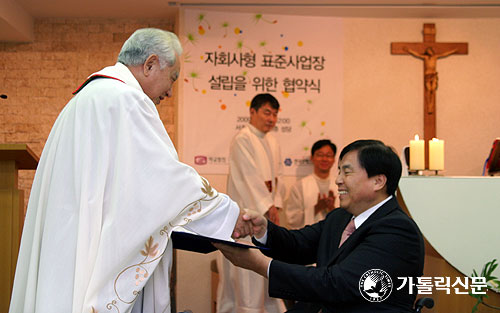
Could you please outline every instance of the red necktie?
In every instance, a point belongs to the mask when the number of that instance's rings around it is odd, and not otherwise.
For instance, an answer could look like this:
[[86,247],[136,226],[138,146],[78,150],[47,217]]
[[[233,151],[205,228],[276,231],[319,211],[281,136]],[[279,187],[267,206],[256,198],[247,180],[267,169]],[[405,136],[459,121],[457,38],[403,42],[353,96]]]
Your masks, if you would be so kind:
[[342,234],[340,243],[339,244],[339,248],[347,239],[356,229],[354,222],[354,219],[351,219],[349,223],[347,225]]

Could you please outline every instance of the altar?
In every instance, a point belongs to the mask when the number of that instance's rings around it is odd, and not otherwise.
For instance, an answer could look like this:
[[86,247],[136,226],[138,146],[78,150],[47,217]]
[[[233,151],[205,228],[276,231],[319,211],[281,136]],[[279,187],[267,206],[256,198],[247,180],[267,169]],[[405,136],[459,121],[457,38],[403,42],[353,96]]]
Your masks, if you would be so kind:
[[[424,272],[424,276],[471,276],[474,268],[479,275],[485,263],[495,259],[500,260],[500,177],[454,177],[432,176],[407,176],[400,179],[398,199],[418,225],[426,240],[426,256]],[[470,312],[466,307],[476,302],[468,295],[449,295],[433,292],[432,296],[436,301],[436,312],[461,312]],[[500,302],[500,294],[488,291],[489,298],[485,302],[498,306]],[[494,272],[494,276],[500,277],[500,271],[498,267]],[[487,307],[482,306],[480,312],[489,312]]]

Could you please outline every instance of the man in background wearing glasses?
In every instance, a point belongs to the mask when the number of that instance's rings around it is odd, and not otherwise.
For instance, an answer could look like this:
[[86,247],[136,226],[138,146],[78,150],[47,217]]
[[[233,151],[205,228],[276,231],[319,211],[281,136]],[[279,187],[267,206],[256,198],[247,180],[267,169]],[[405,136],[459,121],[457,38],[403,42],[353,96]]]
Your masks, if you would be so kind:
[[292,229],[300,229],[306,225],[310,225],[324,219],[327,213],[339,206],[336,200],[337,188],[335,181],[330,175],[330,171],[335,162],[336,151],[337,151],[336,145],[329,140],[323,139],[314,143],[311,150],[311,160],[314,167],[313,173],[296,182],[291,189],[289,196],[286,202],[286,214],[288,227]]

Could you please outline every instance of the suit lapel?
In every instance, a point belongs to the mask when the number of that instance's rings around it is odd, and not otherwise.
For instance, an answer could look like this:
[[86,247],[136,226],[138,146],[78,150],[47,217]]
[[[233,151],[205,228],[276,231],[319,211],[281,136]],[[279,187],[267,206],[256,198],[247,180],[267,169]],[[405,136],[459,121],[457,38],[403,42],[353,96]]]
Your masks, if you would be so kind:
[[342,234],[345,228],[351,219],[353,215],[347,212],[343,216],[339,217],[338,221],[335,224],[333,231],[332,243],[331,248],[334,253],[331,257],[329,262],[327,264],[331,263],[336,259],[344,245],[343,245],[339,248],[338,246],[340,242]]
[[353,250],[357,245],[360,240],[362,240],[364,232],[369,228],[369,225],[392,212],[397,209],[397,200],[393,197],[373,213],[359,228],[355,230],[349,238],[344,243],[341,247],[338,247],[343,231],[350,219],[352,215],[344,216],[340,224],[338,224],[340,229],[334,229],[334,241],[336,245],[333,249],[336,249],[330,260],[328,264],[335,262],[338,257],[344,252],[349,252]]

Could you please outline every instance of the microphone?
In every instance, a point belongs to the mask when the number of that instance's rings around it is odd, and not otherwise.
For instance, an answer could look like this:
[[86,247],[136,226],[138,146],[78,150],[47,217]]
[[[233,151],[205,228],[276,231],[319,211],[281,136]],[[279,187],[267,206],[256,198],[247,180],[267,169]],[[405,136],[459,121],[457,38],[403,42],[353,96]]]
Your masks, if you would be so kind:
[[6,99],[9,97],[7,95],[3,94],[1,94],[0,97],[2,99]]

